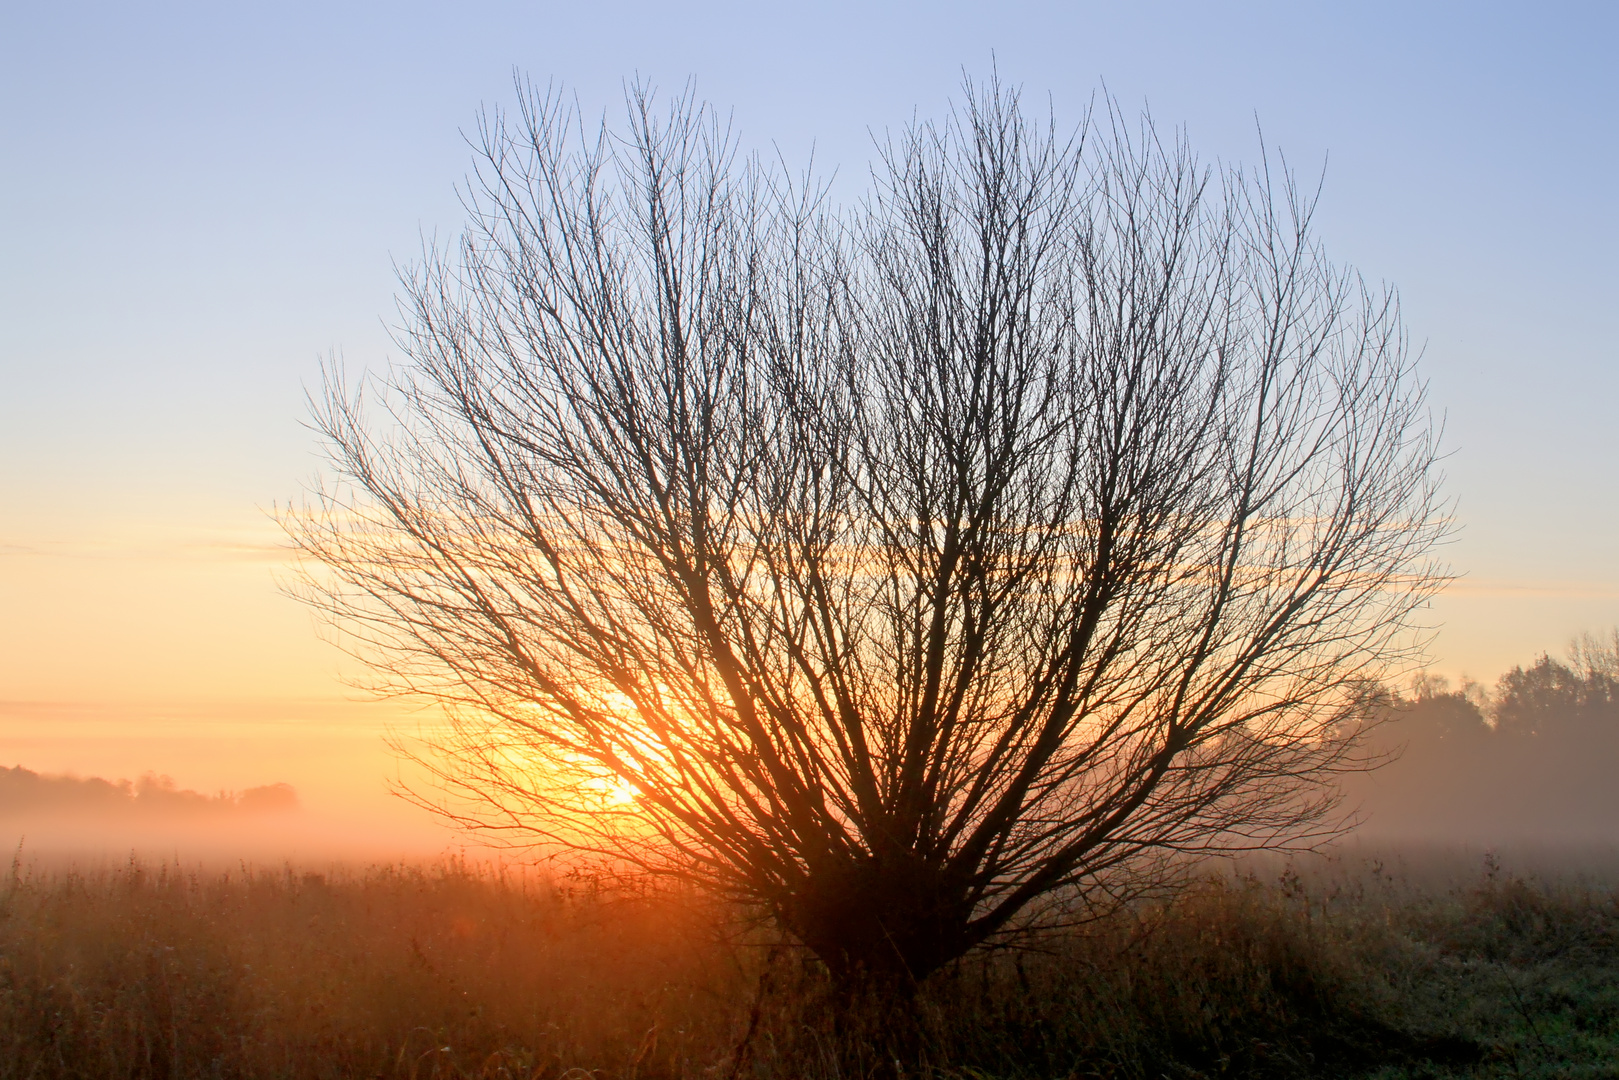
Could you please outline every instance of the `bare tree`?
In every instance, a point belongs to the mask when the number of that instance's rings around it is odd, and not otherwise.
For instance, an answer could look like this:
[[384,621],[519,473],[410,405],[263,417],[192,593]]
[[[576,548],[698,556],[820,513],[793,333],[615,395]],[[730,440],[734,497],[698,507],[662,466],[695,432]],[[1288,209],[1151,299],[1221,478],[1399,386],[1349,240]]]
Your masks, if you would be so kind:
[[1176,856],[1301,841],[1332,827],[1333,773],[1363,763],[1345,729],[1359,687],[1415,650],[1410,614],[1442,580],[1431,553],[1448,526],[1436,486],[1436,432],[1410,362],[1395,295],[1329,263],[1310,232],[1314,202],[1287,174],[1201,166],[1186,145],[1107,108],[1069,137],[1026,118],[1014,93],[992,82],[942,125],[918,123],[885,147],[870,196],[854,210],[832,209],[823,188],[742,154],[723,122],[687,94],[663,112],[636,91],[623,133],[591,132],[560,94],[524,90],[518,115],[486,118],[463,241],[406,276],[400,344],[409,361],[369,390],[331,374],[316,413],[333,469],[315,503],[286,522],[311,564],[307,588],[379,674],[378,688],[442,702],[451,721],[433,759],[469,823],[647,872],[678,875],[760,903],[837,972],[917,979],[974,947],[1077,904],[1153,885]]

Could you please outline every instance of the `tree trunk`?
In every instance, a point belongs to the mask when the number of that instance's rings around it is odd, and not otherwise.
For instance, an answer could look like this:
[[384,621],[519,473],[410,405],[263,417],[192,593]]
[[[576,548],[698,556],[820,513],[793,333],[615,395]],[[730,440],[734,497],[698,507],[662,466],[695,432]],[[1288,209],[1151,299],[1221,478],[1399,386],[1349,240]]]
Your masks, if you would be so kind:
[[842,992],[909,998],[928,975],[966,952],[972,945],[966,930],[972,912],[961,884],[949,881],[941,870],[910,852],[897,851],[890,854],[837,862],[816,871],[800,894],[790,899],[781,912],[782,921],[824,962]]

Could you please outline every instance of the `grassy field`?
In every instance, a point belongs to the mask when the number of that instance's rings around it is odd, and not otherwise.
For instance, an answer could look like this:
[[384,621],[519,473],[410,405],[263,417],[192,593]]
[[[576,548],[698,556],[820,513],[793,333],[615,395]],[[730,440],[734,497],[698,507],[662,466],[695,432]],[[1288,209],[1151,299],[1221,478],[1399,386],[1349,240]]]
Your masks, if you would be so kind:
[[1490,862],[1459,879],[1418,882],[1371,859],[1347,859],[1304,873],[1288,866],[1205,879],[1178,897],[1042,940],[1037,950],[977,956],[937,975],[904,1010],[837,1007],[816,963],[730,912],[684,897],[609,895],[582,882],[550,881],[460,863],[315,874],[286,869],[207,872],[135,863],[91,872],[15,866],[0,905],[0,1077],[311,1077],[732,1078],[1354,1076],[1619,1077],[1619,892],[1574,880],[1519,877]]

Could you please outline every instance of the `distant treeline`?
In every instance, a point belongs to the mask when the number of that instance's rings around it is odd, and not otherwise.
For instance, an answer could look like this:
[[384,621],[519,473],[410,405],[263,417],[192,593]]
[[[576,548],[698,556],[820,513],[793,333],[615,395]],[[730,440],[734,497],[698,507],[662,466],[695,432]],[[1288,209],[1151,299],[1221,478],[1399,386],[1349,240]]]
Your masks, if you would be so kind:
[[1574,643],[1565,662],[1544,654],[1529,667],[1517,666],[1500,678],[1492,690],[1469,680],[1453,690],[1445,680],[1419,676],[1407,695],[1379,692],[1373,710],[1372,750],[1397,758],[1345,786],[1367,813],[1369,832],[1435,839],[1534,839],[1619,843],[1619,629],[1607,640],[1585,636]]
[[0,767],[0,817],[48,814],[127,814],[198,819],[235,815],[283,812],[298,809],[298,798],[292,786],[281,783],[247,789],[239,793],[222,792],[213,796],[178,788],[171,778],[148,773],[135,781],[43,775],[19,766],[8,769]]

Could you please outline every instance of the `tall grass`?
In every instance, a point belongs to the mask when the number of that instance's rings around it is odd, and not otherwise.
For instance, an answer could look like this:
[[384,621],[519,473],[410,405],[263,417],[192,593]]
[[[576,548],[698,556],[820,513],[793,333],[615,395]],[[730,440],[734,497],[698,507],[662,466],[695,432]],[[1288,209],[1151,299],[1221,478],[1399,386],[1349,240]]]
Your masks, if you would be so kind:
[[570,895],[570,890],[448,863],[432,868],[380,868],[350,875],[250,871],[213,876],[135,864],[92,874],[18,875],[5,901],[0,929],[0,1068],[5,1075],[108,1076],[348,1076],[543,1075],[583,1066],[623,1075],[670,1072],[724,1038],[728,1016],[715,1003],[733,996],[739,984],[731,953],[708,937],[713,924],[699,906]]
[[316,874],[287,868],[216,873],[133,862],[96,872],[15,868],[0,903],[0,1077],[249,1077],[796,1078],[930,1075],[940,1077],[1427,1075],[1616,1075],[1619,1045],[1619,904],[1611,890],[1520,880],[1491,867],[1460,886],[1420,888],[1379,867],[1303,875],[1291,868],[1205,879],[1170,901],[1144,904],[1082,929],[1046,936],[1032,949],[975,957],[938,974],[910,1002],[851,1001],[834,993],[816,962],[735,913],[688,896],[623,894],[460,862]]

